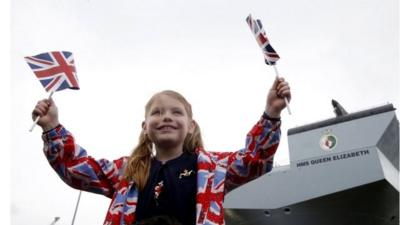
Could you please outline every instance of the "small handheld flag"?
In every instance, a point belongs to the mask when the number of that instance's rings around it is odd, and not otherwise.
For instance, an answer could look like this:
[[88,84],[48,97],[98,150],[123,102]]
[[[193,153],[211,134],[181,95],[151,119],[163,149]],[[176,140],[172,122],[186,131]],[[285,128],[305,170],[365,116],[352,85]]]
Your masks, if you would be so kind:
[[76,71],[72,52],[63,51],[57,52],[53,51],[55,52],[50,52],[38,54],[39,55],[24,57],[30,67],[33,71],[47,92],[59,91],[67,88],[74,89],[79,89],[78,80],[76,75]]
[[261,21],[259,19],[255,20],[254,20],[251,15],[250,15],[245,19],[248,24],[252,32],[255,37],[257,42],[261,49],[264,55],[265,61],[266,64],[271,65],[275,65],[275,64],[280,58],[278,54],[276,52],[272,47],[266,35],[265,29],[264,31]]
[[[55,51],[51,52],[47,52],[39,54],[34,56],[30,56],[24,57],[26,61],[40,82],[47,92],[50,92],[48,99],[50,99],[54,92],[63,90],[68,88],[78,90],[79,87],[73,55],[71,52],[65,51]],[[30,130],[31,132],[40,118],[41,117],[37,117],[34,122]]]
[[[252,18],[251,14],[245,19],[248,24],[257,42],[263,53],[265,62],[268,65],[272,65],[275,71],[276,77],[280,77],[278,71],[276,67],[276,63],[280,58],[276,51],[275,51],[271,45],[264,29],[260,20],[259,19],[255,20]],[[287,98],[285,96],[285,101],[289,114],[291,114],[291,112]]]

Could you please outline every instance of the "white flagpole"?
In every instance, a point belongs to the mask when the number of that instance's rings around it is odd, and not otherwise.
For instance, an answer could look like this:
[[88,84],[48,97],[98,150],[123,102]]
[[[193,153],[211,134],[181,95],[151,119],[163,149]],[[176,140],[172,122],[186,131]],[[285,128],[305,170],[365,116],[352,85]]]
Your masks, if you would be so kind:
[[[285,96],[284,98],[286,105],[289,115],[292,115],[289,104],[288,100]],[[273,67],[276,75],[276,78],[279,78],[279,74],[275,64],[272,64]]]
[[71,225],[74,225],[74,223],[78,207],[79,204],[82,191],[79,191],[79,194],[77,202],[75,209],[75,210],[72,221]]
[[[31,132],[32,132],[37,123],[40,118],[40,116],[37,116],[34,122],[29,130]],[[48,97],[49,101],[50,100],[54,92],[54,91],[55,90],[51,91]]]

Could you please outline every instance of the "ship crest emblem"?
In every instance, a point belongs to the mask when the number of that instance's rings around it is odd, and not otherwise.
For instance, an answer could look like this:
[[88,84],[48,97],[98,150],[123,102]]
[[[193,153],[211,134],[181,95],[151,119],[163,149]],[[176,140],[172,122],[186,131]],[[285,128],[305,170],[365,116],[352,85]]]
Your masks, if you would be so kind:
[[319,143],[322,150],[326,151],[330,151],[334,149],[337,145],[337,137],[333,134],[332,134],[331,130],[326,130],[322,136]]

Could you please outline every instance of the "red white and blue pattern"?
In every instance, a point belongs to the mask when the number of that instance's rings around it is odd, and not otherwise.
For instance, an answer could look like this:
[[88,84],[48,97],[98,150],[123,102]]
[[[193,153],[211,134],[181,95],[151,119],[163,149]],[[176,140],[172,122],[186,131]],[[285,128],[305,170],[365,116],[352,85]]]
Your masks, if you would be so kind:
[[56,51],[52,52],[49,52],[38,54],[39,55],[24,57],[30,67],[33,71],[47,92],[51,92],[63,90],[68,88],[73,89],[79,89],[78,80],[75,67],[73,55],[71,52],[63,51]]
[[[235,152],[208,152],[200,148],[196,150],[198,167],[197,176],[196,217],[196,225],[220,225],[225,224],[223,203],[224,195],[228,192],[272,170],[273,157],[277,149],[280,138],[280,122],[267,120],[263,116],[247,135],[245,148]],[[122,225],[134,224],[136,220],[136,208],[139,192],[133,181],[123,180],[123,174],[128,161],[128,156],[113,161],[109,161],[104,159],[96,160],[87,155],[87,151],[75,143],[75,138],[60,124],[59,126],[43,135],[44,145],[44,152],[50,164],[61,178],[71,187],[82,190],[104,195],[112,199],[104,223],[106,225]]]
[[278,61],[280,57],[272,47],[266,35],[265,29],[264,31],[261,21],[259,19],[255,20],[252,18],[251,14],[245,19],[248,24],[252,32],[255,37],[257,42],[261,49],[263,53],[265,61],[266,64],[270,65],[274,65]]
[[161,193],[164,191],[164,183],[165,182],[162,181],[158,182],[154,189],[154,198],[156,201],[157,202]]

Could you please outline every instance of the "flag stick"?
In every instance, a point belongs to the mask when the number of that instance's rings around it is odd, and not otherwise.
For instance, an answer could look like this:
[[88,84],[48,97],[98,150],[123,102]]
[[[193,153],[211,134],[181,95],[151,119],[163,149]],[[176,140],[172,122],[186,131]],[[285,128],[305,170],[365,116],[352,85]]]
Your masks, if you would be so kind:
[[[292,114],[290,108],[288,100],[286,96],[284,98],[286,105],[289,115],[290,115]],[[271,65],[273,66],[276,76],[277,80],[279,78],[279,74],[275,64]]]
[[[37,116],[34,122],[29,130],[31,133],[33,130],[40,118],[40,116]],[[54,92],[55,91],[51,91],[48,97],[49,101],[50,100]]]

